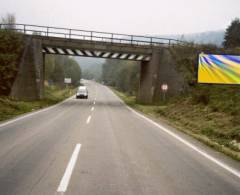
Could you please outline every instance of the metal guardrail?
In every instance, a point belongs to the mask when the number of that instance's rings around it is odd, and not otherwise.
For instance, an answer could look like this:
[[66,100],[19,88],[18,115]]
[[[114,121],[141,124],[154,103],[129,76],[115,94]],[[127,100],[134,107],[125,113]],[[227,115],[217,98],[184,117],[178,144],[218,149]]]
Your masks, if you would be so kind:
[[114,43],[118,43],[134,45],[157,46],[161,46],[165,45],[169,46],[174,45],[183,45],[188,43],[186,42],[175,39],[162,38],[156,37],[144,36],[132,35],[113,33],[93,31],[89,31],[76,29],[72,29],[56,27],[42,26],[37,25],[19,24],[0,24],[0,29],[12,30],[23,33],[29,35],[35,35],[47,37],[56,37],[70,39],[75,39],[92,41],[96,41]]

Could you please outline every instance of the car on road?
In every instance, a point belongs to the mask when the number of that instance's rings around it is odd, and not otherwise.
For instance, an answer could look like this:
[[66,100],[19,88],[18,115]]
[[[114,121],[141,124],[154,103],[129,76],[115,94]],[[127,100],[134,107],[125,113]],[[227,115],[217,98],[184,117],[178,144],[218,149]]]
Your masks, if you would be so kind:
[[86,86],[80,86],[77,91],[76,96],[77,100],[79,98],[83,98],[87,99],[88,97],[88,91]]

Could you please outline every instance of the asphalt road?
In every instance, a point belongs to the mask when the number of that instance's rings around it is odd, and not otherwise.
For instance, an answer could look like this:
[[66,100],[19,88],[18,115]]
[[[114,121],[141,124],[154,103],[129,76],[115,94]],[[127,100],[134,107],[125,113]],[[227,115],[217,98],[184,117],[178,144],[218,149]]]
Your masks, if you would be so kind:
[[7,123],[0,124],[0,195],[14,194],[19,195],[39,195],[67,194],[92,195],[223,195],[240,195],[240,164],[208,148],[188,137],[163,124],[159,126],[155,123],[130,110],[106,87],[93,82],[88,82],[89,100],[82,100],[73,98],[51,108],[13,120]]

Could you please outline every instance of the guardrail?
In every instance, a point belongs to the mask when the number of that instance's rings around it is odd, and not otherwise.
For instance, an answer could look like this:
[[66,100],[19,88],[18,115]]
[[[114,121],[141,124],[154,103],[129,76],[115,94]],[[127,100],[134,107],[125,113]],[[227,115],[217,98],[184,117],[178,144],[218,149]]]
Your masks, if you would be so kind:
[[188,43],[186,42],[175,39],[172,39],[146,36],[132,35],[113,33],[93,31],[89,31],[76,29],[72,29],[56,27],[42,26],[37,25],[19,24],[0,24],[0,29],[11,30],[12,30],[23,33],[29,35],[35,35],[47,37],[56,37],[70,39],[75,39],[92,41],[96,41],[114,43],[119,43],[135,45],[158,46],[169,45],[167,46],[176,45],[183,45]]

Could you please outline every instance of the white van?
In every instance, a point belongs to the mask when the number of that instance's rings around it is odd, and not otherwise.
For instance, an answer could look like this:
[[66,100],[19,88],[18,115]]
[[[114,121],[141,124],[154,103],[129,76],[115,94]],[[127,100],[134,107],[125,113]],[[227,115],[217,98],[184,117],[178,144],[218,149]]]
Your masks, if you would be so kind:
[[80,86],[77,91],[76,98],[78,99],[79,98],[83,98],[87,99],[88,97],[88,91],[86,86]]

